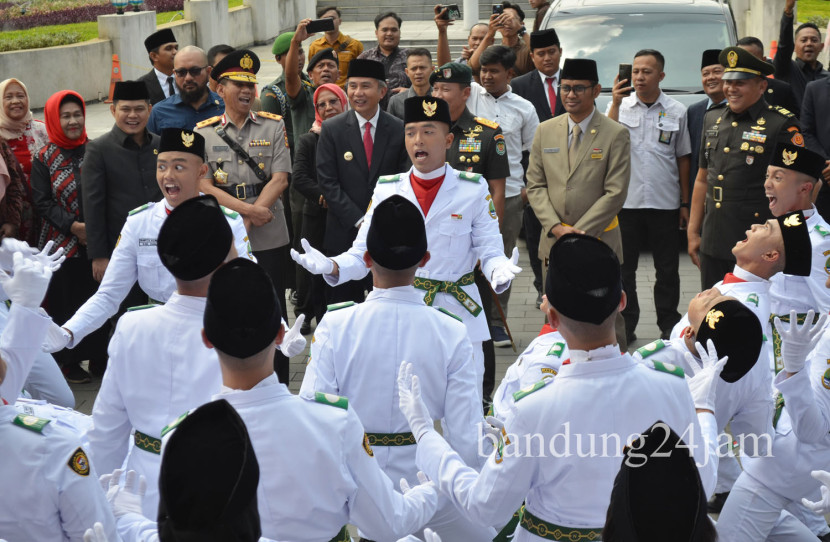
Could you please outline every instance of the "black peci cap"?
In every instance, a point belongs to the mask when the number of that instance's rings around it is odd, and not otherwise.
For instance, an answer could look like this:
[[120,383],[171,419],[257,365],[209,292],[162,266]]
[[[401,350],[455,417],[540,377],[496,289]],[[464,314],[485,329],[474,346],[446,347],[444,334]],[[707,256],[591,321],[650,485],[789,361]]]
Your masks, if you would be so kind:
[[709,49],[702,52],[701,66],[701,70],[708,66],[720,64],[719,57],[721,50],[719,49]]
[[205,141],[203,136],[196,132],[179,128],[166,128],[162,130],[158,151],[159,154],[166,152],[184,152],[194,154],[204,161],[205,155]]
[[549,29],[536,31],[531,33],[530,38],[530,50],[549,47],[555,45],[560,47],[560,42],[555,30],[552,28]]
[[589,59],[569,59],[565,60],[562,68],[562,72],[560,76],[560,80],[582,80],[597,81],[599,80],[596,61]]
[[810,276],[812,266],[812,244],[810,240],[809,231],[804,214],[800,211],[796,211],[777,217],[781,232],[784,246],[785,266],[782,273],[799,276]]
[[729,299],[716,304],[707,313],[696,334],[696,341],[704,346],[711,339],[720,358],[728,356],[727,362],[720,376],[725,381],[729,383],[736,382],[752,369],[758,359],[763,342],[763,333],[760,322],[754,313],[742,303],[733,299]]
[[115,83],[113,94],[113,102],[121,100],[144,100],[149,101],[149,92],[146,84],[142,81],[120,81]]
[[771,157],[770,166],[793,170],[811,177],[814,181],[820,178],[823,170],[826,164],[823,156],[807,148],[789,143],[783,142],[779,142],[776,146]]
[[366,240],[367,249],[373,261],[385,268],[393,270],[401,270],[413,267],[422,259],[427,250],[427,239],[423,216],[416,206],[405,198],[399,195],[393,195],[380,202],[374,210]]
[[374,78],[383,81],[387,80],[383,64],[377,61],[368,59],[354,59],[349,64],[347,77],[361,77]]
[[404,101],[404,124],[420,122],[442,122],[452,127],[452,122],[450,116],[449,105],[442,99],[429,96],[415,96],[409,98]]
[[148,53],[168,43],[176,43],[177,41],[173,32],[171,29],[167,28],[158,31],[152,34],[145,39],[144,43],[146,50]]

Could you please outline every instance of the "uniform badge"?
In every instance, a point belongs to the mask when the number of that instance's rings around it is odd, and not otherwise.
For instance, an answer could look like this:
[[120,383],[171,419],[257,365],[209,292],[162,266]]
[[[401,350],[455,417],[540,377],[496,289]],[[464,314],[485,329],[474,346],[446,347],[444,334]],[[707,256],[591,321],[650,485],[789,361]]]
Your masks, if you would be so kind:
[[727,61],[730,68],[732,68],[736,67],[738,59],[738,57],[737,53],[733,50],[734,51],[730,51],[727,55]]
[[349,151],[346,151],[343,156],[346,161],[351,161],[353,158],[353,153]]
[[500,156],[504,156],[506,152],[506,148],[505,144],[503,140],[500,140],[496,142],[496,153]]
[[803,136],[800,132],[796,132],[791,139],[791,141],[794,145],[799,146],[804,146],[804,140]]
[[749,154],[746,158],[746,164],[748,165],[752,165],[754,162],[754,156],[750,155]]
[[462,220],[463,217],[462,214],[451,214],[451,219],[454,220]]
[[240,61],[240,67],[244,69],[245,70],[250,70],[253,66],[254,64],[252,59],[249,54],[245,54]]
[[222,170],[220,166],[214,173],[213,178],[214,176],[214,181],[218,184],[227,184],[228,178],[228,173]]
[[796,227],[802,224],[801,220],[798,214],[792,214],[783,221],[783,225],[787,227]]
[[266,169],[265,168],[265,164],[262,162],[261,161],[258,165],[258,167],[262,170]]
[[472,161],[475,163],[477,163],[481,160],[480,159],[479,155],[475,155],[472,157]]
[[194,143],[195,137],[193,133],[190,133],[183,131],[181,135],[182,142],[184,146],[188,148],[192,146]]
[[757,120],[757,124],[763,126],[766,122],[764,118],[762,117]]
[[708,312],[705,318],[706,323],[712,330],[716,329],[716,325],[719,321],[725,314],[721,311],[712,309]]
[[556,342],[551,347],[546,355],[549,356],[554,356],[561,357],[565,347],[565,343],[561,342]]
[[485,199],[489,202],[488,211],[492,219],[498,219],[496,209],[492,200],[492,197],[488,194]]
[[72,471],[81,476],[87,477],[90,472],[90,464],[87,456],[81,447],[78,447],[69,460],[67,464]]
[[370,457],[374,456],[372,449],[369,442],[368,436],[365,432],[364,435],[363,444],[363,448]]
[[826,389],[830,389],[830,369],[828,369],[824,374],[822,378],[822,384]]
[[763,154],[764,150],[764,147],[760,145],[757,145],[754,149],[756,153],[761,154]]
[[749,143],[745,141],[741,144],[740,148],[742,151],[746,151],[749,150]]
[[482,142],[474,137],[476,136],[469,137],[469,136],[465,139],[460,141],[458,149],[460,151],[458,152],[475,153],[481,152],[481,148]]
[[443,70],[443,76],[446,80],[447,79],[451,78],[452,73],[452,69],[450,68],[446,68],[444,69]]
[[752,293],[748,295],[746,299],[746,303],[753,303],[757,308],[759,305],[759,298],[757,294],[753,293]]

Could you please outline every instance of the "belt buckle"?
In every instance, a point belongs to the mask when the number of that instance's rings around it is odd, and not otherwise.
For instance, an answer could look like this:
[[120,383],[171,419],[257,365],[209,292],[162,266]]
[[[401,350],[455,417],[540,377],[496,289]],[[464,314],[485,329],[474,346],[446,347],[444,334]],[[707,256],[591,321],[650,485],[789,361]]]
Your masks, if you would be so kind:
[[[235,185],[236,194],[236,198],[240,200],[242,200],[246,199],[246,183],[242,183]],[[242,190],[242,195],[240,195],[240,187]]]
[[713,187],[713,200],[716,202],[722,202],[722,187]]

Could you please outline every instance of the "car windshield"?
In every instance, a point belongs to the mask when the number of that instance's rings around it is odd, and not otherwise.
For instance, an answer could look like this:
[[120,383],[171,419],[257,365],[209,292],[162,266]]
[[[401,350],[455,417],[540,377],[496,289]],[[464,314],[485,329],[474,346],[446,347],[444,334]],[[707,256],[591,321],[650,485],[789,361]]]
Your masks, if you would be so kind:
[[692,92],[702,91],[699,67],[702,53],[705,49],[720,49],[730,45],[729,31],[723,16],[667,13],[640,13],[602,14],[574,16],[561,12],[547,24],[554,27],[561,41],[565,58],[590,58],[597,61],[600,82],[604,90],[610,91],[620,63],[632,63],[634,55],[639,49],[648,48],[659,50],[666,57],[665,76],[661,88]]

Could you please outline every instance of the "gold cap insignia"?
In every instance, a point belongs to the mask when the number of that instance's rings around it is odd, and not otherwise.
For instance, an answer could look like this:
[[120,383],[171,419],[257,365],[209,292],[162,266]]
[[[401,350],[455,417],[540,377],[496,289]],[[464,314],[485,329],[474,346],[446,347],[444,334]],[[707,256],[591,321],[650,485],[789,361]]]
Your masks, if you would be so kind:
[[736,67],[738,59],[738,54],[734,51],[730,51],[727,55],[727,61],[730,68],[732,68]]
[[796,227],[801,225],[802,223],[798,214],[793,214],[785,218],[783,222],[784,226],[789,227]]
[[714,330],[717,323],[719,322],[720,318],[724,316],[724,313],[721,311],[712,309],[708,312],[705,318],[706,323],[710,328]]
[[795,161],[797,157],[797,151],[792,151],[783,150],[782,155],[783,163],[788,166],[792,165]]
[[183,131],[181,136],[182,138],[182,142],[185,147],[190,148],[194,143],[195,137],[193,133],[189,133]]
[[246,70],[250,70],[253,67],[254,63],[250,55],[246,54],[245,54],[240,61],[240,67]]
[[437,102],[431,102],[423,101],[423,108],[424,112],[427,117],[431,117],[435,115],[437,110]]
[[450,68],[446,68],[444,69],[443,70],[443,76],[445,79],[449,79],[451,77],[452,73],[452,69]]

